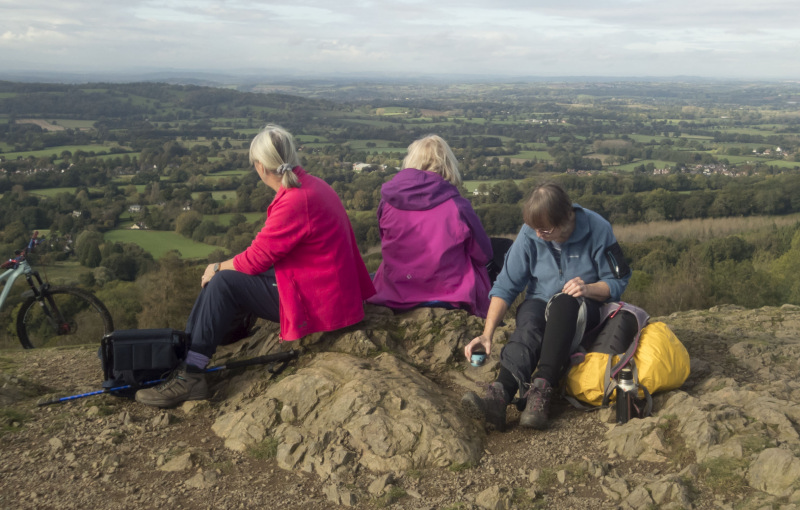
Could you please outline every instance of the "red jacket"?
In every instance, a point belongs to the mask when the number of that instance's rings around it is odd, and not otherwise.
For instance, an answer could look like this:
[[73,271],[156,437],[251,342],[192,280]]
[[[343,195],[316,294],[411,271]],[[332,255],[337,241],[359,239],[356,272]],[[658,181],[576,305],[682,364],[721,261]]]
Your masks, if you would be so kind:
[[260,274],[274,265],[280,301],[280,327],[282,340],[294,340],[315,332],[339,329],[359,322],[364,318],[363,300],[373,295],[375,291],[357,247],[352,227],[341,201],[335,191],[324,181],[306,173],[301,167],[295,167],[294,171],[302,186],[298,188],[281,188],[268,208],[265,225],[248,248],[233,259],[234,269],[250,275]]

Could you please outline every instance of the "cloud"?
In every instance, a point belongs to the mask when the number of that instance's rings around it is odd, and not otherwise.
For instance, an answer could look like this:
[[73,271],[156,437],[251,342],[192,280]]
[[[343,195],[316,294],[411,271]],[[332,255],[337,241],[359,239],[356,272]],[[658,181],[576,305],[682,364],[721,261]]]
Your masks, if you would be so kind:
[[668,3],[650,0],[544,0],[442,1],[416,0],[356,0],[338,3],[322,0],[142,0],[120,1],[74,0],[69,2],[0,0],[0,68],[54,69],[123,71],[133,68],[176,68],[211,71],[292,69],[308,73],[380,72],[398,75],[430,73],[460,73],[496,75],[540,74],[545,76],[601,74],[656,75],[700,74],[720,77],[800,76],[800,32],[793,27],[800,14],[800,4],[793,0],[766,0],[756,3],[740,0],[678,0]]

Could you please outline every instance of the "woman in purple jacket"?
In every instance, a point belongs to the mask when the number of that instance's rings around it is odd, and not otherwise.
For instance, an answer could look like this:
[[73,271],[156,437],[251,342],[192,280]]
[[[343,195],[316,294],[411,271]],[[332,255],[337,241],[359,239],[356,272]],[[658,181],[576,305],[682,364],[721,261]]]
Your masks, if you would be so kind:
[[462,197],[457,188],[461,181],[456,159],[448,144],[439,136],[429,135],[410,144],[402,169],[393,179],[382,186],[382,198],[377,211],[381,238],[383,261],[377,271],[373,283],[378,293],[367,301],[399,310],[407,310],[418,306],[437,305],[464,309],[479,317],[486,317],[491,286],[486,265],[492,257],[491,243],[469,201]]

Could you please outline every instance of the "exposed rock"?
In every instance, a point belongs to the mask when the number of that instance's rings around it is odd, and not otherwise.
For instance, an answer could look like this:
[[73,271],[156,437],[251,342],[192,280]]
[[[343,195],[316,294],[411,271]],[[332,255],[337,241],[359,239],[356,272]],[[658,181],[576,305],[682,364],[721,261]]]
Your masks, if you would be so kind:
[[162,471],[172,472],[189,470],[195,467],[195,455],[190,452],[186,452],[161,465],[158,469]]
[[480,507],[489,510],[505,510],[510,508],[510,499],[508,495],[508,490],[499,486],[495,485],[479,493],[476,498],[476,504]]
[[151,425],[155,428],[161,428],[169,426],[173,419],[171,414],[167,412],[163,412],[153,418]]
[[[282,467],[326,474],[334,473],[340,465],[356,462],[374,472],[381,472],[457,464],[478,463],[481,451],[481,435],[474,422],[461,414],[455,397],[447,394],[413,368],[388,353],[373,359],[364,359],[337,353],[321,353],[296,373],[267,388],[263,394],[249,399],[235,399],[237,409],[224,410],[212,429],[232,447],[243,448],[265,436],[268,430],[289,415],[292,422],[281,422],[271,433],[279,442],[277,461]],[[275,414],[278,406],[292,412]]]
[[394,476],[391,472],[383,475],[379,476],[370,484],[368,488],[368,492],[374,496],[379,496],[383,494],[388,485],[394,482]]
[[215,486],[218,479],[217,473],[214,471],[203,471],[205,472],[198,473],[184,482],[184,484],[188,487],[200,489],[207,489]]
[[800,460],[787,450],[776,448],[770,448],[761,452],[756,460],[751,464],[747,475],[747,479],[751,487],[779,497],[789,496],[800,487]]
[[646,488],[644,486],[640,486],[630,493],[621,506],[622,509],[628,509],[628,508],[636,510],[647,508],[654,503],[654,502]]
[[358,499],[355,493],[350,489],[343,487],[339,487],[333,484],[324,487],[323,491],[328,500],[332,503],[339,505],[350,507],[355,506],[357,503]]

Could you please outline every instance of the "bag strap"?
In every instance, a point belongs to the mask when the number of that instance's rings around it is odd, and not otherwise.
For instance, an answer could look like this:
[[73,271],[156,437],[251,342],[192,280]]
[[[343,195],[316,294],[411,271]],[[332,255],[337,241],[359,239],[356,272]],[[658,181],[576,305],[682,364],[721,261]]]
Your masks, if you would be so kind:
[[[619,355],[620,360],[611,368],[609,374],[612,379],[616,379],[619,371],[627,364],[632,361],[639,344],[641,333],[649,320],[649,315],[645,310],[625,302],[620,302],[618,307],[611,316],[616,315],[620,310],[624,310],[633,314],[637,320],[637,332],[633,340],[626,351]],[[638,377],[635,379],[638,381]]]

